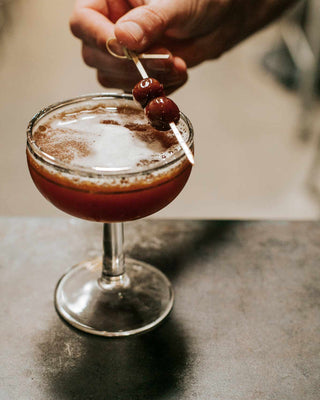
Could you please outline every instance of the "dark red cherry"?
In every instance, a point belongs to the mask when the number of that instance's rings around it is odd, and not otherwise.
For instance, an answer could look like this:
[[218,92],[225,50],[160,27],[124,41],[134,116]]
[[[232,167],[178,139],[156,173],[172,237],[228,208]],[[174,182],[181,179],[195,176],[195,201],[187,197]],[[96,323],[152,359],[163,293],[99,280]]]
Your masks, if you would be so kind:
[[137,83],[133,89],[132,94],[136,101],[140,103],[143,108],[145,108],[150,101],[155,98],[160,96],[164,96],[164,93],[163,86],[160,82],[153,78],[146,78]]
[[162,96],[163,97],[158,97],[154,99],[147,105],[146,110],[146,114],[152,126],[161,131],[169,130],[170,128],[169,123],[173,122],[176,123],[179,121],[180,117],[179,109],[175,103],[170,99],[166,97]]

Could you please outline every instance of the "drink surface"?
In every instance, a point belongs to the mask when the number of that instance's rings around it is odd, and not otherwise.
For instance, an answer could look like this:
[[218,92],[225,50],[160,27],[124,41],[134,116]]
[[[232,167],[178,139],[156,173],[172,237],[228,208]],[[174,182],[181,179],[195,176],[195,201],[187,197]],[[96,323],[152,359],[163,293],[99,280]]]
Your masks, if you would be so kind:
[[118,171],[128,171],[133,172],[145,167],[152,167],[160,162],[171,158],[174,153],[178,151],[177,140],[172,132],[161,132],[151,127],[146,118],[142,109],[131,104],[119,105],[115,103],[111,106],[102,103],[96,104],[88,102],[84,105],[71,107],[67,109],[48,116],[40,121],[33,134],[33,138],[39,149],[58,160],[73,166],[77,166]]
[[[169,204],[182,190],[191,172],[191,166],[183,153],[171,131],[163,132],[157,131],[149,125],[142,109],[131,100],[120,99],[97,99],[64,106],[45,113],[36,119],[31,129],[31,141],[27,148],[27,161],[32,178],[39,191],[58,208],[70,214],[81,218],[103,222],[126,221],[144,217],[157,211]],[[190,131],[186,122],[182,119],[179,128],[186,141],[189,137]]]

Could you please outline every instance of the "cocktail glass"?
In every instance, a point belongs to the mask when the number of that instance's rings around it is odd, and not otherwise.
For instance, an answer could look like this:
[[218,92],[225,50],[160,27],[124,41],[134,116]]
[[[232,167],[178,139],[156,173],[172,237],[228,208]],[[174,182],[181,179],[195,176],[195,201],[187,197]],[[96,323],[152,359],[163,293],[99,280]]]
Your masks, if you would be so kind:
[[[174,296],[171,284],[163,273],[147,263],[125,257],[124,253],[123,222],[138,219],[154,213],[166,206],[179,194],[187,181],[191,171],[191,166],[182,150],[177,148],[171,156],[151,166],[142,166],[131,169],[91,167],[69,164],[44,151],[37,145],[33,135],[44,119],[75,106],[83,107],[87,103],[102,103],[107,107],[131,106],[135,104],[131,95],[104,93],[78,97],[52,105],[42,110],[33,117],[29,124],[27,132],[27,158],[30,174],[39,191],[58,208],[74,216],[103,223],[103,254],[102,258],[81,262],[70,269],[58,282],[55,293],[55,305],[58,312],[68,323],[81,330],[93,334],[104,336],[126,336],[149,330],[162,321],[172,309]],[[181,126],[187,134],[187,145],[193,149],[193,128],[187,117],[181,114]]]

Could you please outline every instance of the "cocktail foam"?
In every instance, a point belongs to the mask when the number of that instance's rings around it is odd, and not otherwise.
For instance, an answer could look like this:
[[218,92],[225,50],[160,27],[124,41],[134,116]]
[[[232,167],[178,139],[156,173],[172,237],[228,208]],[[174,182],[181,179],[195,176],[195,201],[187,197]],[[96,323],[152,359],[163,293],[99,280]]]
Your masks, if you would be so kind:
[[[158,131],[150,126],[142,110],[133,106],[118,106],[114,102],[112,107],[102,104],[87,103],[86,104],[68,109],[43,118],[39,122],[34,131],[33,138],[37,146],[44,152],[59,161],[66,162],[71,166],[78,166],[99,169],[109,169],[131,171],[143,166],[152,166],[159,162],[170,158],[180,149],[174,135],[171,131],[165,132]],[[182,125],[182,132],[186,137],[186,131]]]
[[[98,190],[97,186],[104,190],[134,190],[159,184],[163,181],[169,180],[186,168],[188,163],[172,131],[161,132],[153,128],[148,122],[141,107],[137,106],[132,100],[100,99],[98,100],[86,100],[46,113],[37,120],[32,130],[32,141],[36,156],[29,159],[34,168],[51,179],[57,180],[63,185],[67,185],[84,190]],[[181,118],[178,127],[183,137],[187,142],[189,135],[189,130],[186,122]]]

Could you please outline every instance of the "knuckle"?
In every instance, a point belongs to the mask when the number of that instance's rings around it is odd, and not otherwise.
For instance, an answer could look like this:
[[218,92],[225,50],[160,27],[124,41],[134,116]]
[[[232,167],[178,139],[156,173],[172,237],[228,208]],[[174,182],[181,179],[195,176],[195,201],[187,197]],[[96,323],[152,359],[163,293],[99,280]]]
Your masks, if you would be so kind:
[[100,50],[105,52],[106,50],[106,37],[99,33],[97,33],[96,36],[96,41],[95,39],[96,45]]
[[95,58],[93,52],[91,48],[87,46],[83,46],[82,49],[82,57],[86,65],[90,67],[95,67]]
[[156,25],[160,27],[160,29],[163,29],[167,27],[168,23],[168,18],[164,11],[159,7],[156,7],[152,5],[150,5],[147,9],[146,7],[147,13],[146,17],[147,21],[148,19],[153,22],[152,26]]
[[110,87],[111,82],[107,75],[103,72],[99,70],[97,72],[97,79],[100,84],[105,87]]

